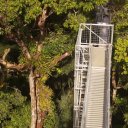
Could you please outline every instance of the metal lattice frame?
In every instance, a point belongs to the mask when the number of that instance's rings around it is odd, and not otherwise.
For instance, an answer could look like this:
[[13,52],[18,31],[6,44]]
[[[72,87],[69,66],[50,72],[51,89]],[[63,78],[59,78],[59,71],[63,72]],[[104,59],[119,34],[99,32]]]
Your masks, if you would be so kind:
[[107,91],[108,91],[106,95],[107,95],[105,100],[107,106],[106,108],[107,116],[105,116],[105,122],[107,125],[108,126],[104,128],[108,128],[109,124],[109,120],[110,98],[110,76],[111,58],[112,45],[113,37],[113,26],[114,25],[101,23],[97,24],[86,24],[82,23],[80,25],[75,48],[75,71],[74,90],[74,121],[73,128],[85,128],[83,124],[81,123],[85,122],[84,119],[85,116],[86,118],[87,97],[89,96],[87,96],[89,84],[89,80],[90,80],[89,75],[91,63],[90,59],[91,55],[90,56],[91,52],[90,52],[92,47],[102,47],[106,49],[107,50],[106,54],[107,54],[105,59],[107,60],[106,65],[107,72],[106,73],[107,76],[106,81]]

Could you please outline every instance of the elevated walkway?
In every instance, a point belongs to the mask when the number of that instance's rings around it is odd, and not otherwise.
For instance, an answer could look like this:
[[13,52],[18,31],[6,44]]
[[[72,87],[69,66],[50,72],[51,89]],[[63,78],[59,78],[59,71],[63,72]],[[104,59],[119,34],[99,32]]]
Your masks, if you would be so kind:
[[105,69],[106,71],[105,64],[105,52],[106,52],[105,48],[99,47],[92,47],[91,50],[90,69],[88,83],[89,84],[87,93],[89,94],[85,95],[88,97],[85,99],[87,104],[85,104],[86,106],[83,107],[85,107],[87,106],[86,112],[86,117],[84,117],[84,123],[85,121],[87,122],[83,124],[85,125],[81,127],[86,128],[104,128],[104,117],[106,114],[105,109],[104,109],[106,105],[105,104],[105,97],[107,92],[107,88],[105,88],[106,79],[105,78],[105,73],[106,75]]
[[[110,75],[111,59],[112,43],[113,25],[108,25],[87,24],[81,24],[80,27],[77,40],[75,54],[75,71],[74,92],[74,124],[73,128],[109,128],[110,98]],[[102,39],[103,32],[101,35],[102,31],[106,31],[107,36],[104,35]]]

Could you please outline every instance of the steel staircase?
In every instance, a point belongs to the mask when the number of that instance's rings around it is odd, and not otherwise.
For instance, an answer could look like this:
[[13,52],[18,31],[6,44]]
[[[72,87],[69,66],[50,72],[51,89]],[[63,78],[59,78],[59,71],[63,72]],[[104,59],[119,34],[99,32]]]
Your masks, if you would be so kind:
[[104,104],[105,94],[105,69],[103,68],[91,68],[89,89],[88,90],[88,97],[86,106],[88,106],[86,112],[86,122],[84,127],[87,128],[105,128],[103,127],[104,123],[104,117],[105,113],[104,109],[105,103]]
[[74,85],[75,83],[74,94],[74,110],[75,118],[76,116],[74,123],[75,121],[75,127],[73,128],[79,128],[81,126],[81,122],[82,118],[83,108],[85,95],[85,91],[87,80],[87,76],[86,78],[87,74],[89,61],[89,51],[88,47],[85,48],[81,47],[77,46],[79,47],[76,47],[76,58],[78,58],[78,59],[75,64],[76,65],[75,68],[75,80]]
[[[74,111],[73,128],[109,128],[109,119],[110,111],[109,113],[110,105],[110,75],[111,59],[112,45],[113,25],[105,24],[81,24],[79,29],[76,46],[75,51],[75,66],[74,87]],[[106,32],[108,36],[104,38],[103,39],[101,35],[104,30]]]

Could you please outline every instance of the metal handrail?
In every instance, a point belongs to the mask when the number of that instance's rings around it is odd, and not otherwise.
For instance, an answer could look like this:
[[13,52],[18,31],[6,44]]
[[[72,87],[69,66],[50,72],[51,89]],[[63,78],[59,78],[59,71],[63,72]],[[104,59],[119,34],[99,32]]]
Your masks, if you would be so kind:
[[89,58],[89,64],[88,68],[87,81],[85,92],[86,97],[84,97],[84,102],[85,100],[83,108],[82,119],[81,128],[84,128],[84,123],[87,121],[84,121],[84,118],[86,114],[87,116],[86,112],[87,114],[87,107],[84,107],[87,105],[88,99],[88,94],[90,82],[90,77],[91,73],[90,75],[91,71],[91,50],[90,52],[91,48],[88,49],[90,49],[89,52],[90,57]]

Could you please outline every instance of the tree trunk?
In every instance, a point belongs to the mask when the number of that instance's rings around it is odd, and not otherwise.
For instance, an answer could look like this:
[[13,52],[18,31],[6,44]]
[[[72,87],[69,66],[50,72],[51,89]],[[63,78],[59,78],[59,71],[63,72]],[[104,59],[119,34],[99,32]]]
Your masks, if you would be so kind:
[[[42,122],[41,111],[39,103],[40,101],[39,92],[40,94],[40,89],[37,85],[36,87],[38,88],[36,88],[37,102],[37,128],[42,128]],[[38,81],[35,83],[38,84]]]
[[36,91],[35,82],[34,78],[35,80],[33,73],[33,69],[32,68],[30,69],[29,80],[30,93],[31,99],[31,128],[37,128],[36,124],[37,126],[37,104]]
[[28,49],[23,40],[18,40],[16,37],[15,40],[18,45],[22,50],[23,55],[29,60],[31,59],[31,56]]
[[115,97],[116,99],[117,91],[117,84],[118,82],[116,80],[116,71],[114,69],[112,72],[112,90],[113,88],[112,93],[112,101],[114,104]]
[[117,93],[117,89],[113,88],[113,92],[112,95],[113,103],[116,98]]
[[[112,105],[114,105],[116,96],[117,94],[117,85],[116,76],[116,72],[113,68],[112,75]],[[112,128],[112,114],[111,112],[110,121],[110,128]]]

